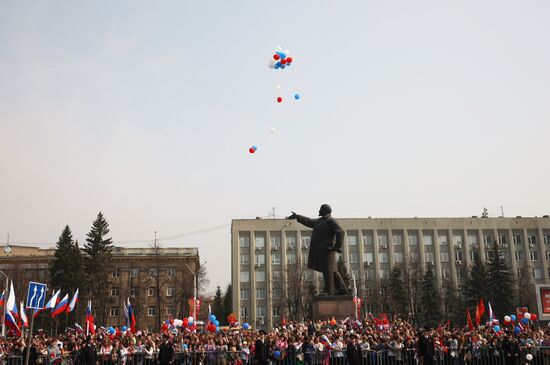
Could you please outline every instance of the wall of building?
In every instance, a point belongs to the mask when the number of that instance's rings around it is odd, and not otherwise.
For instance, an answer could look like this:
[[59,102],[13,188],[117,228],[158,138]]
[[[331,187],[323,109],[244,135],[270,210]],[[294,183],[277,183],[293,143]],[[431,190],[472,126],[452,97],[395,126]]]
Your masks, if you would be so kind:
[[[439,286],[445,280],[449,280],[459,291],[468,269],[477,258],[486,261],[494,241],[500,242],[507,262],[518,283],[541,284],[550,282],[550,217],[518,218],[351,218],[337,219],[346,233],[343,253],[348,269],[352,271],[357,279],[359,290],[367,296],[378,295],[380,280],[388,277],[391,269],[396,265],[404,265],[425,271],[428,264],[433,266]],[[234,312],[240,314],[240,321],[246,320],[258,327],[270,327],[281,320],[273,303],[278,300],[276,290],[298,272],[303,280],[312,279],[318,289],[320,284],[320,275],[305,269],[311,230],[294,221],[275,219],[233,220],[231,233],[233,300]]]

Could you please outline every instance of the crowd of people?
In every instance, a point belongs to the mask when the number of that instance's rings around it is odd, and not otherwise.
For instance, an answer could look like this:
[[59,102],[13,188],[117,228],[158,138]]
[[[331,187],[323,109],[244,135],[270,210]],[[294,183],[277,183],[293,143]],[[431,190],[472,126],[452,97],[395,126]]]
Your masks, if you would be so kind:
[[[181,328],[170,328],[162,332],[136,331],[113,335],[103,328],[99,328],[96,334],[89,336],[70,329],[56,336],[49,336],[40,330],[33,336],[29,357],[29,365],[81,365],[131,365],[244,364],[353,364],[386,365],[433,365],[438,364],[459,365],[492,364],[523,365],[527,362],[550,364],[550,328],[534,324],[524,327],[522,332],[514,333],[512,328],[504,328],[498,333],[490,326],[473,329],[445,326],[417,329],[409,322],[396,318],[387,324],[379,325],[371,321],[323,322],[290,322],[267,331],[250,329],[234,328],[223,329],[215,333],[207,331],[191,331]],[[1,361],[7,365],[21,365],[27,348],[24,338],[1,338]]]

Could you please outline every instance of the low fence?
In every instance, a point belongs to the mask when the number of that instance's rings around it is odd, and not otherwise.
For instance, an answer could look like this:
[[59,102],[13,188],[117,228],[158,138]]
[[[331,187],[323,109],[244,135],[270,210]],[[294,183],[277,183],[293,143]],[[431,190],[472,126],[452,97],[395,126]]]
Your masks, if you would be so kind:
[[[169,365],[253,365],[260,364],[283,365],[344,365],[348,364],[373,365],[550,365],[550,347],[522,348],[516,353],[509,353],[500,348],[484,347],[482,348],[472,348],[450,349],[446,351],[437,351],[433,356],[421,357],[413,350],[392,351],[385,349],[379,351],[371,350],[363,351],[352,359],[348,359],[345,351],[286,352],[278,352],[272,351],[267,362],[260,362],[255,359],[253,354],[243,351],[231,352],[227,351],[175,352],[174,361]],[[98,355],[96,365],[160,365],[156,355],[148,356],[142,353],[135,353],[124,356]],[[93,365],[83,363],[78,356],[65,355],[60,358],[51,359],[46,356],[39,355],[36,359],[31,359],[28,365]],[[4,356],[0,357],[0,365],[24,365],[24,358],[20,356]]]

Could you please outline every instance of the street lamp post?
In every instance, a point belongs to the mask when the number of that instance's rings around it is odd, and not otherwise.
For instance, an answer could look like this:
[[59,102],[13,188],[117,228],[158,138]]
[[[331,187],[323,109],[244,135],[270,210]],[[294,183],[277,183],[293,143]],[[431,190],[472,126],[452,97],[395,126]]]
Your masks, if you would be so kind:
[[[184,263],[185,265],[193,275],[194,290],[194,294],[193,299],[194,299],[193,306],[193,320],[196,324],[197,319],[196,314],[197,293],[197,272],[196,272],[190,268],[190,266],[186,263]],[[205,263],[203,264],[206,264],[206,260]]]

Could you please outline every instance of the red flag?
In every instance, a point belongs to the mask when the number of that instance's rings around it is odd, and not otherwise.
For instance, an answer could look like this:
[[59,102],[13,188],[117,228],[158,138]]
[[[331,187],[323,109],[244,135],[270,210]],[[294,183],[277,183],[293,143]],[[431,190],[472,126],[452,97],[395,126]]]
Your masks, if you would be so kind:
[[480,298],[479,302],[476,307],[476,324],[479,325],[480,325],[481,321],[481,319],[485,311],[484,303],[482,298]]
[[[467,314],[466,312],[467,319],[467,323],[469,330],[474,330],[474,325],[473,325],[470,313],[469,308],[467,308]],[[477,313],[477,310],[476,311]]]

